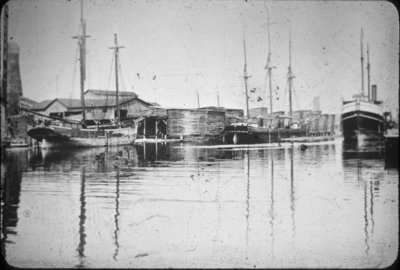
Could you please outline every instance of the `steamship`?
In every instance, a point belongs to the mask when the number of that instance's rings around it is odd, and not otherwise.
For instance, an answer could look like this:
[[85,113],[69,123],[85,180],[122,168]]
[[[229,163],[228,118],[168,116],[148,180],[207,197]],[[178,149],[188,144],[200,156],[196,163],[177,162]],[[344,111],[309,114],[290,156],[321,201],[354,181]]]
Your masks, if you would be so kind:
[[368,95],[364,94],[364,71],[363,42],[362,40],[363,32],[361,28],[361,78],[362,84],[361,89],[361,93],[354,95],[352,100],[348,101],[343,101],[341,116],[341,124],[343,139],[348,142],[352,141],[373,140],[382,140],[384,135],[385,121],[383,115],[382,101],[377,101],[377,86],[375,85],[370,86],[370,72],[369,53],[369,49],[367,46],[367,61],[368,83]]
[[347,141],[374,140],[379,140],[383,139],[384,131],[384,119],[381,105],[381,101],[376,100],[376,90],[375,85],[373,85],[372,92],[373,94],[371,99],[363,95],[354,95],[352,100],[343,102],[341,118],[342,132],[344,140]]

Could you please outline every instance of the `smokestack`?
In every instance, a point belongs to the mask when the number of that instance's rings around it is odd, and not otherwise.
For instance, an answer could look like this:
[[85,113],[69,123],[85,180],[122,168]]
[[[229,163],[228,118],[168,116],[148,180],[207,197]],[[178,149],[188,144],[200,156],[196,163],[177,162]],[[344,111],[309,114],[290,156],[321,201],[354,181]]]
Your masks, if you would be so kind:
[[23,94],[22,89],[22,85],[20,73],[19,60],[19,46],[13,42],[8,42],[8,53],[7,74],[8,72],[7,81],[7,94],[8,100],[7,109],[8,115],[19,115],[20,98]]
[[377,101],[377,85],[373,84],[375,85],[372,85],[372,101]]

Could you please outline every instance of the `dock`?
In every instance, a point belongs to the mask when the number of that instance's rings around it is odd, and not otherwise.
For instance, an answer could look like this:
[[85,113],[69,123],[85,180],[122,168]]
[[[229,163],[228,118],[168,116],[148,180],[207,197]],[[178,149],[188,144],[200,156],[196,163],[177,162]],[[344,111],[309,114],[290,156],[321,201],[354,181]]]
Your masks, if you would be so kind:
[[398,149],[399,145],[399,130],[397,129],[389,129],[385,135],[384,134],[385,152],[385,160],[388,162],[394,163],[394,162],[398,163],[398,157],[399,153]]

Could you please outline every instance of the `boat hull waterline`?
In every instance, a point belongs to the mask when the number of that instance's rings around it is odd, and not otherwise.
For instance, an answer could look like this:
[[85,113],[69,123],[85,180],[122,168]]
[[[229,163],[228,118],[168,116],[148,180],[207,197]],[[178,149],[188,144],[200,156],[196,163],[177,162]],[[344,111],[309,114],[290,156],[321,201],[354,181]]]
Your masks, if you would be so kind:
[[136,138],[136,133],[134,128],[130,127],[111,129],[98,130],[88,129],[77,129],[55,126],[50,126],[46,127],[35,127],[28,130],[28,135],[42,143],[40,147],[45,148],[86,147],[93,147],[116,146],[133,144]]
[[226,127],[224,131],[223,138],[224,143],[229,144],[245,144],[268,143],[274,143],[281,142],[283,138],[302,137],[306,136],[306,130],[301,128],[302,129],[287,129],[283,128],[275,129],[259,128],[243,125],[233,126],[235,125],[231,125]]

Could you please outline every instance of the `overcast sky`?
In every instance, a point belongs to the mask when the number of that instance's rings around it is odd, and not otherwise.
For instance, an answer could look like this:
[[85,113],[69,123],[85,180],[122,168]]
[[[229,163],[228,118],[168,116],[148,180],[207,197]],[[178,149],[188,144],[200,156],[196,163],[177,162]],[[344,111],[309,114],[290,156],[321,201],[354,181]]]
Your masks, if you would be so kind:
[[[370,50],[371,84],[378,84],[378,97],[385,102],[385,109],[398,110],[399,77],[399,30],[397,9],[391,3],[383,1],[288,1],[180,0],[84,0],[84,16],[87,22],[87,34],[91,36],[87,41],[87,74],[86,89],[115,89],[114,69],[112,65],[113,51],[109,49],[114,43],[114,33],[118,34],[118,43],[126,48],[120,50],[121,73],[120,90],[134,91],[144,100],[157,102],[165,107],[197,107],[196,91],[200,92],[200,106],[216,106],[218,89],[221,106],[245,109],[243,70],[244,63],[243,48],[243,28],[245,34],[249,80],[248,87],[258,89],[250,96],[250,107],[269,106],[269,95],[263,95],[266,88],[266,72],[265,67],[268,49],[266,6],[270,14],[271,47],[273,68],[274,110],[288,109],[287,78],[289,43],[289,27],[292,34],[292,67],[294,74],[294,109],[312,109],[313,97],[320,96],[321,110],[328,113],[340,113],[341,98],[348,99],[361,90],[360,43],[360,30],[364,29],[364,58],[368,42]],[[80,15],[80,0],[10,0],[9,36],[20,46],[20,65],[24,96],[38,101],[59,97],[79,98],[79,70],[77,50],[77,40],[71,37],[79,33]],[[258,102],[258,96],[265,99]]]

